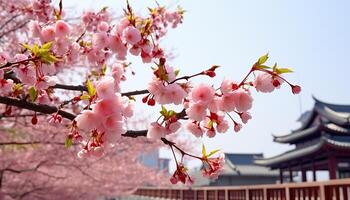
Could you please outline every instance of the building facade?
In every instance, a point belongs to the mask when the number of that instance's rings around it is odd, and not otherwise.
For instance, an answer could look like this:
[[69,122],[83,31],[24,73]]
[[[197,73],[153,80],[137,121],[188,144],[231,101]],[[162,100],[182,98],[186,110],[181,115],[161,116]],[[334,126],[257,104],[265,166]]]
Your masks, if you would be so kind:
[[[295,148],[291,150],[270,158],[256,160],[254,163],[274,169],[279,169],[280,179],[281,183],[285,180],[293,182],[295,172],[301,173],[301,181],[307,181],[307,171],[312,173],[311,180],[316,182],[317,178],[316,171],[327,171],[329,174],[329,179],[345,178],[350,177],[350,105],[341,105],[326,103],[314,98],[315,102],[313,109],[301,117],[302,126],[288,134],[280,136],[274,136],[274,141],[283,144],[295,145]],[[284,179],[287,173],[288,178]]]

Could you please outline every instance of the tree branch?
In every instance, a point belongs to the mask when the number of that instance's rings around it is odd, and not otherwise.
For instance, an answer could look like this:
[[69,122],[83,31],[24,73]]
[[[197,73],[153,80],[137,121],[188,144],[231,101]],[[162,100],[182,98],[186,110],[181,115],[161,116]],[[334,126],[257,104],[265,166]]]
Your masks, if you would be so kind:
[[0,103],[26,109],[41,113],[47,114],[51,114],[56,112],[58,111],[58,114],[67,119],[72,120],[76,117],[74,114],[61,110],[57,111],[59,110],[56,108],[58,107],[41,104],[37,104],[14,98],[10,97],[6,97],[0,96]]
[[52,144],[59,145],[64,145],[64,143],[60,142],[53,142],[37,141],[34,141],[30,142],[0,142],[0,146],[13,145],[28,145],[43,144],[48,145]]
[[80,85],[68,85],[60,84],[56,84],[56,85],[49,87],[51,88],[58,89],[62,89],[76,91],[87,91],[87,90],[86,86]]

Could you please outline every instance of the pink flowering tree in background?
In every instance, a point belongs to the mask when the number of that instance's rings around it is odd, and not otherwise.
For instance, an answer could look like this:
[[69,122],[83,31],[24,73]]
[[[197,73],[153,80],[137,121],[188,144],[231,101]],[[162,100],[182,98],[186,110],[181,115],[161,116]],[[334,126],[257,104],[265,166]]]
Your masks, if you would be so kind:
[[[253,91],[270,93],[284,84],[289,86],[293,94],[298,94],[301,88],[297,85],[292,84],[281,75],[292,71],[287,68],[267,65],[268,54],[261,56],[247,71],[247,75],[240,80],[224,79],[220,85],[207,84],[213,79],[219,78],[219,65],[211,65],[193,74],[183,75],[180,70],[172,67],[160,42],[169,30],[182,24],[185,11],[181,9],[169,10],[157,4],[155,8],[149,8],[149,14],[145,16],[137,15],[127,1],[123,16],[118,20],[113,20],[113,16],[106,7],[96,12],[83,12],[78,21],[67,19],[62,0],[55,6],[48,0],[19,0],[15,1],[1,1],[0,44],[0,101],[4,118],[3,125],[9,125],[7,118],[15,118],[14,127],[29,117],[31,128],[40,131],[36,127],[56,126],[45,129],[45,141],[52,142],[50,138],[62,132],[54,141],[59,144],[39,147],[46,151],[56,147],[59,152],[69,154],[75,151],[80,160],[78,164],[73,158],[74,165],[86,165],[91,159],[96,161],[96,169],[102,168],[115,158],[105,158],[110,152],[128,144],[135,143],[143,137],[147,137],[149,141],[160,141],[172,150],[177,168],[170,180],[173,184],[179,182],[192,184],[192,180],[183,161],[184,156],[202,161],[205,166],[202,171],[204,176],[215,179],[223,168],[224,156],[216,150],[207,152],[203,144],[202,155],[192,155],[193,149],[185,149],[171,139],[175,135],[182,137],[186,134],[192,134],[197,137],[215,137],[217,133],[226,133],[231,125],[236,133],[252,118],[249,112],[253,104]],[[131,57],[140,58],[153,78],[145,88],[136,88],[132,91],[124,91],[123,86],[134,72],[131,68],[132,64],[128,61]],[[161,105],[160,114],[152,120],[146,129],[132,129],[128,124],[133,120],[134,107],[137,103],[142,104],[149,109],[157,110],[156,104]],[[198,76],[207,77],[206,83],[195,82]],[[29,151],[38,154],[42,153],[34,148]],[[133,166],[121,173],[131,173]],[[178,133],[181,127],[187,130]],[[68,149],[62,146],[73,147]],[[130,160],[129,166],[134,162]]]
[[[149,141],[145,138],[121,138],[121,143],[109,151],[105,151],[105,155],[94,159],[87,159],[83,162],[76,158],[76,151],[81,147],[74,145],[69,149],[63,148],[66,130],[45,124],[38,124],[34,127],[27,124],[31,124],[31,120],[18,120],[19,116],[15,117],[6,117],[7,123],[16,123],[0,129],[0,199],[97,199],[100,197],[113,197],[130,193],[134,191],[139,185],[165,185],[168,183],[166,174],[144,167],[139,161],[140,152],[149,152],[160,146],[160,142],[153,142]],[[39,116],[39,121],[43,118]]]

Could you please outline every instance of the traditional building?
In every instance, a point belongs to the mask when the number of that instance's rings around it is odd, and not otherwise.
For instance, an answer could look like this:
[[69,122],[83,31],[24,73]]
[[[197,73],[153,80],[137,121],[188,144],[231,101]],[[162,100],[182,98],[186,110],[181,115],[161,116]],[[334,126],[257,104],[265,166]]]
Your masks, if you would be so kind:
[[280,169],[280,181],[283,182],[283,177],[287,174],[289,182],[293,182],[295,172],[301,172],[301,181],[307,181],[307,171],[312,171],[312,181],[317,181],[316,172],[326,170],[329,174],[329,179],[333,179],[350,177],[350,105],[341,105],[326,103],[314,98],[315,102],[313,109],[302,116],[302,124],[300,128],[286,135],[278,136],[274,136],[274,141],[279,143],[295,145],[294,149],[273,157],[264,159],[256,160],[255,163],[264,166],[268,166],[272,169]]
[[271,170],[267,167],[261,166],[254,164],[254,159],[263,159],[263,154],[251,154],[229,153],[225,153],[225,162],[224,166],[223,171],[218,178],[214,180],[203,177],[198,170],[195,174],[195,186],[234,186],[249,185],[268,184],[272,184],[276,183],[279,179],[279,175],[278,170]]

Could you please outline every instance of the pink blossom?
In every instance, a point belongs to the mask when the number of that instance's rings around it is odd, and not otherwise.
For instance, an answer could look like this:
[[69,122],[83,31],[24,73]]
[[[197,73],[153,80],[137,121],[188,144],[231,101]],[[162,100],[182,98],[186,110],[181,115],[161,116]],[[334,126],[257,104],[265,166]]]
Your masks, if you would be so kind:
[[105,130],[112,131],[121,130],[123,125],[122,118],[123,117],[119,114],[111,114],[113,115],[106,116],[102,121],[103,127],[104,125]]
[[191,99],[195,102],[200,102],[205,104],[210,102],[213,100],[215,93],[214,88],[208,85],[204,84],[201,84],[193,88],[190,94]]
[[190,104],[189,108],[186,109],[186,113],[190,119],[197,121],[201,121],[205,118],[206,114],[206,106],[200,103],[193,103],[195,104]]
[[241,130],[242,126],[242,125],[238,123],[234,123],[234,130],[235,132],[239,132]]
[[118,129],[111,130],[107,130],[104,134],[102,138],[104,142],[106,142],[108,144],[115,144],[122,135],[122,134],[126,133],[127,130],[126,130],[125,126],[121,126],[119,127],[118,128]]
[[91,106],[93,110],[98,116],[102,117],[111,115],[117,113],[121,113],[122,106],[121,105],[121,98],[116,96],[112,97],[111,98],[98,100],[95,104]]
[[98,27],[99,32],[107,32],[109,30],[109,26],[107,22],[103,21],[99,23],[97,29]]
[[36,81],[35,70],[32,65],[21,65],[18,67],[13,69],[13,70],[15,73],[17,78],[24,84],[30,85],[34,85]]
[[129,20],[126,18],[124,18],[120,20],[118,25],[117,26],[116,30],[119,35],[122,35],[124,29],[126,29],[130,24]]
[[129,51],[132,55],[137,56],[139,56],[141,52],[141,48],[134,46],[133,47],[129,49]]
[[259,73],[256,77],[254,82],[254,86],[258,92],[270,93],[271,92],[275,89],[275,85],[274,87],[272,77],[270,74],[266,73]]
[[49,104],[51,100],[50,99],[46,91],[45,90],[41,90],[41,92],[40,90],[36,101],[40,104]]
[[116,91],[114,79],[113,78],[109,76],[106,76],[97,82],[96,89],[98,97],[102,99],[109,98],[114,96]]
[[141,47],[143,52],[149,55],[152,53],[153,46],[152,45],[150,42],[147,42],[141,45]]
[[219,98],[215,96],[212,101],[208,104],[208,108],[210,112],[215,113],[217,113],[219,111],[220,105],[220,100]]
[[55,32],[57,37],[62,38],[68,36],[70,32],[70,27],[66,22],[62,20],[58,20],[57,22],[56,20],[55,28]]
[[1,79],[0,82],[0,95],[8,95],[11,91],[12,93],[12,89],[14,82],[13,84],[13,80],[9,79],[5,80],[7,79]]
[[170,124],[168,128],[168,130],[172,133],[174,133],[179,130],[180,127],[181,129],[181,123],[178,121],[171,123]]
[[227,93],[223,95],[220,99],[219,104],[220,110],[224,111],[225,112],[229,112],[233,111],[236,107],[236,95],[233,93]]
[[123,39],[128,43],[132,45],[134,45],[138,43],[141,39],[141,35],[138,29],[132,26],[129,26],[123,30]]
[[55,39],[56,32],[55,34],[55,28],[52,26],[47,26],[43,28],[41,32],[41,38],[43,42],[47,42],[52,41]]
[[59,40],[58,38],[54,44],[54,47],[53,47],[56,53],[60,55],[61,55],[65,54],[68,50],[69,45],[69,41],[65,38],[59,38]]
[[129,118],[133,116],[134,112],[134,103],[133,101],[129,101],[129,99],[127,99],[127,103],[125,103],[123,104],[123,108],[122,112],[123,116]]
[[206,132],[206,135],[210,138],[211,138],[215,137],[216,133],[216,132],[214,128],[210,128],[212,129],[208,129]]
[[124,75],[124,69],[123,64],[119,63],[115,63],[114,65],[113,63],[112,70],[112,75],[114,79],[116,84],[119,84],[121,81]]
[[2,65],[7,63],[8,61],[9,63],[10,55],[9,57],[8,53],[4,52],[0,52],[0,64]]
[[156,122],[152,122],[154,123],[151,123],[148,129],[147,136],[147,138],[154,139],[160,139],[161,137],[165,137],[166,133],[167,135],[167,130],[162,126],[158,123]]
[[93,45],[98,49],[102,49],[108,46],[109,44],[110,39],[109,38],[106,32],[98,32],[100,33],[95,33],[93,36]]
[[228,122],[225,120],[221,121],[220,123],[218,123],[216,128],[219,133],[224,133],[228,130],[229,126]]
[[29,24],[29,29],[31,33],[32,36],[35,37],[40,37],[41,35],[41,30],[42,30],[40,26],[38,21],[30,21]]
[[292,93],[295,94],[299,94],[301,91],[301,87],[297,85],[293,85],[292,88]]
[[77,121],[77,126],[81,129],[87,131],[89,131],[96,127],[97,124],[98,126],[98,118],[94,112],[90,110],[83,110],[75,119],[76,123]]
[[232,84],[234,84],[231,80],[225,79],[224,79],[221,84],[220,89],[220,91],[224,94],[226,94],[232,91]]
[[4,77],[4,70],[2,69],[0,69],[0,79],[3,79]]
[[170,84],[165,88],[167,97],[168,97],[168,101],[165,102],[176,104],[174,105],[178,105],[181,104],[183,100],[187,95],[187,94],[183,89],[182,87],[175,83],[174,84]]
[[195,136],[198,137],[202,137],[203,135],[203,131],[200,126],[199,127],[196,123],[192,122],[188,122],[186,125],[186,129],[190,132]]
[[208,159],[204,161],[208,166],[209,167],[205,167],[202,171],[203,176],[213,179],[217,179],[219,175],[223,170],[224,165],[225,161],[225,156],[222,152],[217,158],[206,158]]
[[177,167],[176,171],[174,173],[170,179],[170,182],[173,184],[178,184],[176,183],[180,182],[184,184],[187,182],[193,183],[193,182],[190,176],[188,175],[186,167],[182,164],[178,164]]
[[245,124],[249,121],[247,120],[250,120],[252,117],[249,112],[244,112],[240,114],[240,117],[243,123]]
[[36,81],[35,86],[35,88],[39,90],[43,90],[55,85],[57,81],[57,78],[53,76],[45,76],[40,78]]
[[120,35],[113,35],[109,37],[109,48],[114,52],[119,52],[121,49],[125,48],[125,45],[121,40],[119,36]]
[[153,59],[152,55],[149,54],[144,52],[145,51],[141,51],[141,56],[143,64],[144,63],[148,63],[152,62],[152,57]]
[[238,112],[244,112],[248,110],[252,107],[253,98],[251,96],[250,92],[244,89],[240,89],[242,88],[239,89],[234,91],[234,93],[235,105]]

